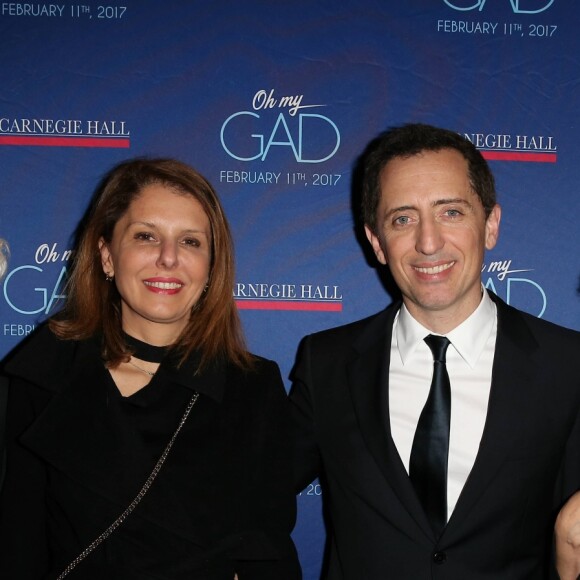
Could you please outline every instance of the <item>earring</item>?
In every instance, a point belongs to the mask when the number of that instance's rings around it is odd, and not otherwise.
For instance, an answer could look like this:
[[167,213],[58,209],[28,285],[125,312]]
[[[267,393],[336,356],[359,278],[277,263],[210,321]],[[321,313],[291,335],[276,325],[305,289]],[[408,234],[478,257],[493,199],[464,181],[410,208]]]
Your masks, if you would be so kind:
[[209,285],[208,283],[207,283],[204,288],[202,292],[204,293],[207,292]]
[[114,275],[109,275],[111,274],[107,273],[105,275],[105,280],[108,282],[112,282],[113,280]]

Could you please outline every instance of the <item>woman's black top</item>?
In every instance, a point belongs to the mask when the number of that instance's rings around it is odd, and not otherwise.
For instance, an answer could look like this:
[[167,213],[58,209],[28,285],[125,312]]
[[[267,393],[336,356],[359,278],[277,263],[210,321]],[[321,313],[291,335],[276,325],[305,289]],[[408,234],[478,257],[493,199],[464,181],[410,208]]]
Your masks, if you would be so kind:
[[60,341],[45,327],[23,346],[5,367],[11,378],[7,431],[8,451],[6,478],[0,500],[0,578],[26,580],[54,578],[123,512],[141,488],[173,434],[194,392],[200,395],[157,478],[139,506],[116,531],[68,576],[88,580],[232,580],[236,572],[240,580],[295,580],[301,577],[290,533],[295,521],[295,498],[292,487],[286,395],[276,363],[258,358],[254,370],[247,372],[227,363],[215,364],[197,374],[196,355],[179,368],[168,354],[149,384],[130,397],[122,397],[101,359],[99,340]]

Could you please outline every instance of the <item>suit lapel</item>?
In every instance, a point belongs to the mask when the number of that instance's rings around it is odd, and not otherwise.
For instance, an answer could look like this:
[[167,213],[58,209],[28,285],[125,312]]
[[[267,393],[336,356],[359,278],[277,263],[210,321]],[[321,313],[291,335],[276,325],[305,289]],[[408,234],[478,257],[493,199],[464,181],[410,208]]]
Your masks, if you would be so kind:
[[389,416],[389,375],[391,339],[393,323],[401,304],[395,304],[374,319],[352,343],[358,355],[347,367],[347,378],[358,426],[368,450],[384,476],[387,483],[392,489],[404,507],[404,511],[398,510],[404,516],[399,525],[406,526],[410,524],[408,516],[412,519],[411,525],[417,526],[432,540],[432,530],[413,489],[405,468],[401,460],[391,435]]
[[536,343],[517,311],[509,307],[502,301],[490,293],[498,308],[498,325],[489,401],[485,425],[477,457],[446,530],[455,529],[468,514],[488,487],[498,472],[507,455],[517,443],[519,438],[520,424],[517,417],[526,414],[525,407],[532,407],[537,404],[534,390],[530,388],[534,383],[535,368],[531,354],[536,347]]
[[[487,416],[477,457],[445,532],[446,536],[458,528],[493,480],[506,457],[517,443],[519,432],[517,416],[527,412],[522,407],[536,405],[535,392],[529,391],[536,371],[530,355],[536,349],[536,342],[519,314],[494,295],[490,294],[498,308],[498,327]],[[394,305],[373,320],[353,342],[357,355],[348,366],[347,377],[352,400],[360,431],[368,450],[390,486],[414,522],[429,539],[433,539],[431,528],[416,496],[391,436],[389,417],[389,382],[390,346],[393,322],[400,305]]]

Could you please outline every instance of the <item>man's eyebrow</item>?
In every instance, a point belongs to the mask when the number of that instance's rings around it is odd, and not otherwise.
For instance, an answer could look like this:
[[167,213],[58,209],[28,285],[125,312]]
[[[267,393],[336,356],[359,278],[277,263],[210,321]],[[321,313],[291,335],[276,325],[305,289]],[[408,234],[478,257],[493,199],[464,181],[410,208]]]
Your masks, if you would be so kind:
[[[473,209],[473,205],[465,198],[442,198],[434,201],[431,205],[431,207],[435,207],[450,204],[458,204],[466,206],[470,209]],[[417,210],[416,206],[410,205],[404,205],[387,210],[384,214],[383,218],[385,220],[394,214],[401,212],[408,211],[413,211]]]
[[385,212],[384,217],[385,219],[396,213],[403,211],[416,210],[416,207],[411,205],[404,205],[406,206],[402,206],[394,208],[393,208]]
[[432,207],[443,205],[452,204],[459,204],[464,205],[473,210],[473,206],[466,198],[444,198],[436,200],[432,203]]

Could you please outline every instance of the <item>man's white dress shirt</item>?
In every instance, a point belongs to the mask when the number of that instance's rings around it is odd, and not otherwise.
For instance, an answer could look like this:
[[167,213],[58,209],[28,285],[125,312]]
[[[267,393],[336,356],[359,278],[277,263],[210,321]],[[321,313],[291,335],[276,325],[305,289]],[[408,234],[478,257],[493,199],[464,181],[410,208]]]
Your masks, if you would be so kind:
[[[451,388],[450,440],[448,466],[448,519],[450,518],[476,458],[486,419],[496,338],[497,324],[496,307],[484,289],[482,299],[477,309],[460,325],[445,335],[451,342],[447,350],[446,359]],[[420,415],[428,397],[433,371],[433,359],[432,352],[423,340],[428,334],[436,334],[424,327],[412,317],[407,308],[403,304],[393,324],[389,376],[389,404],[391,433],[400,457],[408,473],[412,443]]]

